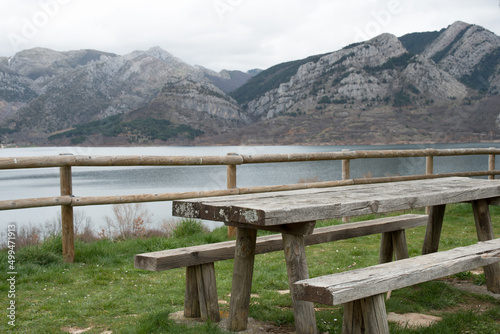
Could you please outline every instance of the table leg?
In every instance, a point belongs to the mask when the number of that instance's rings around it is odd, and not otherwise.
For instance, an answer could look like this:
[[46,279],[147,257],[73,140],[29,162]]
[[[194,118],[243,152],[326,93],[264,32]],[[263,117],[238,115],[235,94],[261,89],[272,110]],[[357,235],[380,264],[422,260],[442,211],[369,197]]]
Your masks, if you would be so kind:
[[[479,241],[485,241],[494,239],[494,235],[489,208],[488,204],[486,200],[478,200],[472,202],[472,205],[476,227],[477,235]],[[492,292],[496,293],[500,293],[500,263],[496,263],[491,265],[484,267],[487,289]]]
[[430,207],[427,227],[424,242],[422,253],[423,255],[433,253],[438,251],[440,238],[443,222],[446,205],[439,205]]
[[247,329],[251,288],[254,264],[256,240],[257,230],[237,227],[237,234],[232,284],[228,325],[228,330],[233,331],[242,331]]
[[393,244],[394,252],[394,256],[396,260],[406,259],[409,258],[409,253],[406,240],[406,233],[404,229],[400,230],[391,232],[391,235]]
[[304,240],[303,236],[283,233],[283,242],[290,290],[292,298],[292,303],[294,314],[296,330],[296,333],[300,334],[307,333],[317,333],[316,319],[315,317],[314,304],[310,302],[298,300],[294,299],[293,284],[297,281],[309,278],[308,269],[306,258]]
[[392,237],[392,233],[390,232],[386,232],[381,234],[380,250],[379,255],[379,263],[385,263],[392,262],[393,258],[394,250]]

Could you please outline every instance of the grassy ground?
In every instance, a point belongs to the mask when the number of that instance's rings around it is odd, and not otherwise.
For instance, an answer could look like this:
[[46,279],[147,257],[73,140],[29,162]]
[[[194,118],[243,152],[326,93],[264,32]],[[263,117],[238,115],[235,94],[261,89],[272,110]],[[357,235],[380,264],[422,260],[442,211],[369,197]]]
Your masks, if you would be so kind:
[[[0,261],[4,268],[0,274],[0,290],[1,311],[0,333],[66,333],[71,329],[91,329],[84,333],[102,333],[108,331],[114,333],[223,333],[213,324],[208,323],[193,327],[178,325],[168,319],[168,314],[183,310],[185,269],[177,269],[161,272],[150,272],[133,269],[133,254],[226,240],[226,228],[220,228],[210,233],[181,230],[172,238],[160,237],[119,241],[101,240],[90,243],[77,242],[74,264],[63,263],[61,256],[61,239],[55,237],[38,246],[24,248],[16,251],[15,299],[8,296],[11,291],[7,251],[0,252]],[[443,320],[427,329],[406,329],[391,323],[391,333],[500,333],[500,302],[491,297],[459,291],[445,280],[438,280],[393,292],[387,303],[387,312],[417,312],[440,316]],[[293,330],[293,316],[289,294],[278,293],[288,288],[284,258],[281,252],[256,256],[250,312],[251,317]],[[311,277],[377,264],[380,235],[366,237],[307,247],[308,263]],[[477,242],[471,207],[465,203],[447,207],[440,251]],[[341,333],[342,308],[318,305],[317,321],[320,332]],[[215,263],[219,300],[228,302],[232,275],[232,260]],[[410,256],[420,255],[425,228],[416,228],[407,232]],[[484,284],[484,275],[462,273],[454,278],[473,281],[477,284]],[[491,207],[496,236],[500,234],[500,208]],[[10,300],[16,301],[15,327],[9,325],[8,308]],[[338,221],[320,222],[318,226],[340,223]],[[221,302],[221,311],[228,311],[229,305]]]

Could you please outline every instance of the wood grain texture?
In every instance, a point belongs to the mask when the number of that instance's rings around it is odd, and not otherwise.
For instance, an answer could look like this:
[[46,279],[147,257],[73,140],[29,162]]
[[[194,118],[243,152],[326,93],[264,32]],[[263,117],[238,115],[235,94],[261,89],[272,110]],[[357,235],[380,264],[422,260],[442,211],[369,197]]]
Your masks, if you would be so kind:
[[205,321],[208,320],[208,314],[207,303],[206,294],[204,290],[203,278],[202,274],[201,265],[197,265],[199,266],[195,266],[196,277],[196,281],[197,285],[199,302],[200,308],[200,318]]
[[342,334],[389,334],[389,330],[385,305],[385,299],[383,293],[375,296],[360,299],[344,304],[344,308]]
[[394,250],[392,238],[392,233],[390,232],[386,232],[381,234],[380,248],[379,255],[379,264],[391,262],[393,259]]
[[298,190],[207,198],[178,201],[173,201],[173,211],[174,215],[186,216],[203,219],[227,222],[227,221],[266,226],[286,224],[318,220],[389,212],[482,199],[500,197],[500,181],[476,179],[457,177],[397,182],[381,184],[372,184]]
[[200,308],[200,304],[198,292],[197,277],[197,266],[187,266],[186,269],[186,285],[184,307],[184,317],[189,318],[199,318],[201,315]]
[[458,248],[447,251],[429,254],[354,270],[332,275],[328,275],[296,282],[294,292],[296,298],[330,305],[341,304],[393,290],[413,285],[499,262],[500,258],[488,255],[495,254],[500,248],[500,239],[489,240],[472,245]]
[[409,254],[406,241],[406,235],[405,230],[398,230],[396,231],[382,233],[380,245],[379,259],[379,263],[385,263],[390,262],[394,259],[397,260],[409,258]]
[[[232,189],[237,187],[237,166],[235,165],[227,165],[227,189]],[[228,226],[228,238],[235,238],[236,236],[236,228],[232,226]],[[229,153],[226,155],[238,155],[235,153]]]
[[251,229],[237,228],[237,235],[233,273],[232,285],[231,290],[230,307],[228,319],[228,330],[233,331],[242,331],[246,329],[248,320],[250,297],[254,265],[256,238],[257,230]]
[[262,226],[253,225],[242,223],[237,223],[229,222],[225,224],[229,227],[236,227],[251,228],[261,230],[274,232],[279,233],[285,233],[299,235],[303,236],[306,235],[311,235],[314,231],[315,226],[317,221],[313,221],[311,222],[307,222],[287,224],[282,225]]
[[[472,206],[475,220],[477,235],[479,241],[484,241],[494,239],[494,235],[489,208],[488,204],[486,200],[478,200],[472,202]],[[496,293],[500,293],[500,263],[495,263],[484,267],[484,271],[486,280],[487,290]]]
[[392,236],[394,251],[394,256],[396,260],[399,260],[409,258],[409,253],[406,241],[406,234],[405,230],[400,230],[392,232],[391,231]]
[[214,322],[220,322],[220,314],[219,309],[214,266],[213,262],[208,264],[203,264],[195,267],[199,301],[200,305],[200,316],[202,320],[207,320],[209,319]]
[[283,233],[283,239],[284,251],[287,269],[289,283],[292,299],[292,305],[294,314],[295,326],[297,333],[306,334],[317,334],[317,329],[314,307],[313,303],[296,299],[293,294],[294,282],[309,278],[304,241],[302,236]]
[[[495,170],[496,162],[495,164],[496,156],[495,154],[491,154],[489,155],[488,170],[491,171]],[[489,174],[488,179],[491,180],[495,179],[495,175],[490,175]]]
[[[490,175],[500,175],[500,171],[485,171],[483,172],[471,172],[445,173],[430,175],[384,177],[365,179],[365,178],[334,181],[303,183],[286,185],[270,186],[262,186],[219,190],[205,191],[198,191],[174,193],[144,194],[128,195],[106,196],[95,196],[77,197],[63,196],[43,198],[20,199],[0,201],[0,210],[9,210],[36,207],[56,206],[60,205],[64,202],[72,206],[82,206],[112,204],[134,203],[167,201],[220,196],[228,196],[235,195],[277,192],[288,190],[292,190],[318,188],[329,188],[350,185],[357,185],[376,184],[435,178],[445,178],[454,176],[459,177],[474,177]],[[186,215],[189,211],[185,212],[180,211],[173,214],[176,216],[191,217]]]
[[[75,251],[74,242],[74,233],[73,212],[73,208],[69,205],[61,205],[62,239],[62,251],[65,262],[72,263],[74,262]],[[72,172],[71,167],[60,167],[60,189],[61,197],[68,196],[72,196]]]
[[379,294],[371,297],[363,298],[360,300],[363,317],[363,320],[366,334],[389,334],[389,329],[385,305],[385,298],[384,294]]
[[429,254],[438,251],[443,222],[446,205],[444,204],[442,205],[437,205],[429,207],[429,219],[427,227],[422,250],[422,254]]
[[351,302],[344,304],[343,320],[342,334],[357,334],[365,332],[362,309],[361,308],[361,300],[356,300]]
[[226,156],[112,156],[69,155],[34,157],[10,157],[0,158],[0,169],[31,168],[60,167],[65,166],[118,166],[143,165],[155,166],[192,165],[220,165],[281,162],[314,161],[371,158],[417,157],[434,156],[475,155],[500,154],[500,149],[494,148],[471,148],[467,149],[450,149],[384,150],[368,150],[333,152],[318,152],[283,154],[230,155]]
[[[135,268],[140,269],[154,271],[159,271],[220,261],[234,258],[236,241],[227,241],[218,243],[194,246],[135,255]],[[306,245],[312,245],[357,237],[400,230],[427,225],[427,215],[406,214],[406,215],[380,218],[371,220],[331,226],[320,228],[316,228],[312,234],[304,236],[304,241]],[[264,236],[257,238],[255,254],[261,254],[283,250],[282,234]]]

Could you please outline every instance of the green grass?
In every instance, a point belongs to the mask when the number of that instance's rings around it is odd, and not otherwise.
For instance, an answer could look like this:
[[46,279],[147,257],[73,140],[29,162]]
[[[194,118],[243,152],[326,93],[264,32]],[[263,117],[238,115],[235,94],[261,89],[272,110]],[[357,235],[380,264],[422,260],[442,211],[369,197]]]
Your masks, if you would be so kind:
[[[140,253],[227,240],[225,227],[207,233],[195,226],[182,225],[177,237],[159,237],[119,241],[101,240],[91,243],[77,242],[74,264],[63,263],[59,237],[49,239],[40,246],[24,248],[16,252],[16,328],[7,324],[6,309],[10,300],[6,251],[0,252],[0,262],[4,264],[0,277],[0,301],[3,310],[0,333],[64,333],[65,328],[93,328],[85,333],[101,333],[105,331],[116,333],[223,333],[215,324],[207,323],[194,326],[179,325],[168,319],[169,314],[183,309],[185,274],[184,268],[158,272],[151,272],[133,269],[133,255]],[[391,324],[391,333],[500,333],[500,302],[490,297],[463,292],[441,279],[394,291],[387,303],[387,312],[418,312],[443,317],[442,321],[426,329],[410,329]],[[262,321],[268,321],[294,329],[290,295],[277,293],[288,288],[285,262],[281,251],[256,256],[252,293],[257,295],[251,298],[250,316]],[[380,236],[374,235],[307,247],[308,264],[311,277],[377,264]],[[459,204],[447,207],[440,251],[477,242],[474,222],[470,205]],[[320,310],[315,314],[320,332],[340,333],[342,324],[342,308],[319,305]],[[229,301],[233,260],[216,262],[217,287],[220,300]],[[420,255],[425,230],[425,226],[406,231],[410,256]],[[466,272],[453,277],[484,285],[484,276]],[[500,234],[500,208],[491,207],[496,236]],[[341,223],[339,221],[319,222],[318,226]],[[228,304],[221,304],[221,311],[228,311]],[[376,218],[371,216],[359,219]]]

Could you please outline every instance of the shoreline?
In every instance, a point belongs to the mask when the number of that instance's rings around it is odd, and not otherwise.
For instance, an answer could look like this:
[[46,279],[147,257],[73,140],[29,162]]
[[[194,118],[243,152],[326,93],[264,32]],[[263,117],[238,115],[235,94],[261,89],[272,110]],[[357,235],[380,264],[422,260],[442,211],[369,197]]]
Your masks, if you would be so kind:
[[291,147],[309,147],[318,146],[322,147],[327,146],[381,146],[404,145],[448,145],[465,144],[463,145],[474,144],[500,143],[500,140],[480,140],[476,141],[414,141],[397,141],[389,143],[384,142],[366,143],[361,142],[329,143],[304,143],[286,144],[264,143],[223,143],[225,144],[216,143],[212,144],[206,143],[174,144],[154,144],[144,145],[146,144],[136,145],[131,144],[125,145],[108,144],[90,145],[54,145],[50,144],[24,145],[4,145],[0,149],[24,148],[51,147],[79,147],[84,148],[88,147],[103,148],[109,147],[112,148],[124,148],[128,147],[132,148],[149,147],[232,147],[236,146],[245,147]]

